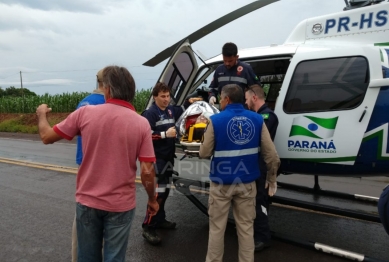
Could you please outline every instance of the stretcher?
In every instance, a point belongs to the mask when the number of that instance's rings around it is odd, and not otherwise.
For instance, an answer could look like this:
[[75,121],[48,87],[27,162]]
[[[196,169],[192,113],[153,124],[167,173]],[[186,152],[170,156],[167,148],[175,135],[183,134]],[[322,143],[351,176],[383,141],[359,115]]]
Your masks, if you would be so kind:
[[176,124],[176,127],[178,131],[178,136],[179,142],[183,149],[185,156],[194,157],[198,157],[200,147],[203,137],[205,131],[211,115],[219,113],[219,110],[215,107],[204,101],[197,101],[188,107],[178,120]]

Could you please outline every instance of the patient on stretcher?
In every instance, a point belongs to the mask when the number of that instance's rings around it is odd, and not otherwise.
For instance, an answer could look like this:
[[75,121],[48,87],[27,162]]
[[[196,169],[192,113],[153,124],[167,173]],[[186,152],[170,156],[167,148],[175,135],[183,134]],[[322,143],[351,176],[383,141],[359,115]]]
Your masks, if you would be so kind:
[[210,116],[214,114],[219,113],[218,109],[204,101],[198,101],[190,105],[177,121],[176,126],[178,133],[178,137],[181,144],[183,148],[185,153],[190,156],[198,156],[199,149],[205,129],[209,121]]

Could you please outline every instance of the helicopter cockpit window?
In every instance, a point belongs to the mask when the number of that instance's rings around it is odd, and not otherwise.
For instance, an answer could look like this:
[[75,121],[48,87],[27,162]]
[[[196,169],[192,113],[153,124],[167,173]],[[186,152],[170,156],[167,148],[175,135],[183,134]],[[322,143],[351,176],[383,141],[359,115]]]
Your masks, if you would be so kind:
[[304,61],[298,64],[291,81],[289,89],[284,102],[283,108],[286,113],[296,113],[343,110],[355,108],[361,104],[365,95],[369,82],[369,73],[367,60],[363,57],[346,57],[342,58],[338,58]]
[[203,87],[207,88],[210,84],[212,80],[214,69],[218,66],[214,65],[210,65],[206,66],[200,67],[196,75],[194,83],[191,87],[191,91],[190,89],[189,94],[198,88],[203,88]]
[[171,95],[174,101],[179,97],[185,88],[187,82],[194,68],[194,66],[190,56],[188,53],[183,52],[176,57],[174,61],[172,66],[167,73],[166,81],[165,82],[171,89]]

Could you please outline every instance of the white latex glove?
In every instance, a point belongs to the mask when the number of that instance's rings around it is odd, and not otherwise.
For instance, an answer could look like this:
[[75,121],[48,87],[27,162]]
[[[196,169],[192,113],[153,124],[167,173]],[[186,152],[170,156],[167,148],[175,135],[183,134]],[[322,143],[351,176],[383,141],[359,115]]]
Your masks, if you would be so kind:
[[171,138],[176,137],[176,129],[175,127],[171,127],[164,133],[166,133],[166,137]]
[[216,102],[216,98],[213,96],[211,96],[209,100],[209,104],[214,105]]
[[274,196],[277,190],[277,182],[272,182],[266,181],[265,185],[265,189],[269,188],[269,193],[268,191],[269,196]]

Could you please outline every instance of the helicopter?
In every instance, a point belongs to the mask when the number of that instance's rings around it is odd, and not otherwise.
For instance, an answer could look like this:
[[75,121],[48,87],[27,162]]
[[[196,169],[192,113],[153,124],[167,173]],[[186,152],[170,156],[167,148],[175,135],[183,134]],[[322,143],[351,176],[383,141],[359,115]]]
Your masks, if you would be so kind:
[[[389,105],[389,3],[382,0],[350,0],[343,11],[304,20],[297,25],[283,44],[237,50],[240,60],[249,64],[260,79],[266,93],[266,102],[278,116],[279,124],[274,142],[281,161],[280,174],[302,174],[334,176],[389,176],[388,128],[389,118],[387,112]],[[206,90],[202,85],[213,75],[214,71],[223,61],[222,56],[218,55],[205,61],[199,56],[202,63],[199,66],[191,44],[211,32],[243,15],[278,1],[277,0],[256,1],[230,13],[202,28],[161,52],[143,64],[147,66],[154,66],[170,57],[158,81],[166,83],[171,89],[172,103],[180,105],[197,91],[201,92],[203,97]],[[153,102],[151,96],[148,106]]]
[[[389,106],[389,2],[382,0],[345,0],[346,6],[343,11],[306,19],[300,22],[291,32],[283,44],[238,50],[239,60],[249,64],[260,79],[266,95],[266,102],[280,120],[274,141],[281,163],[279,171],[282,175],[299,174],[314,176],[314,188],[291,184],[276,182],[282,188],[309,192],[314,194],[367,202],[376,206],[379,198],[320,189],[319,176],[358,177],[389,176],[389,144],[388,140]],[[172,104],[183,105],[187,98],[200,97],[207,102],[208,88],[203,85],[212,80],[215,69],[224,62],[221,54],[205,60],[193,50],[191,44],[233,20],[278,1],[279,0],[260,0],[255,1],[232,12],[199,29],[161,52],[142,65],[154,67],[168,58],[164,69],[158,80],[168,85],[171,89]],[[278,196],[273,196],[271,202],[380,223],[380,219],[377,215]],[[272,237],[310,249],[358,261],[379,261],[370,257],[357,253],[272,232]],[[193,193],[193,187],[203,193],[209,186],[209,182],[202,179],[203,173],[199,179],[180,178],[176,172],[173,182],[176,189],[183,194],[204,214],[208,215],[207,207]],[[154,101],[151,95],[146,108]]]

